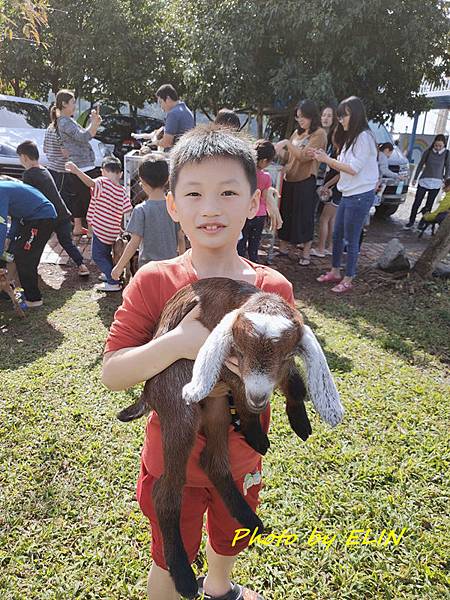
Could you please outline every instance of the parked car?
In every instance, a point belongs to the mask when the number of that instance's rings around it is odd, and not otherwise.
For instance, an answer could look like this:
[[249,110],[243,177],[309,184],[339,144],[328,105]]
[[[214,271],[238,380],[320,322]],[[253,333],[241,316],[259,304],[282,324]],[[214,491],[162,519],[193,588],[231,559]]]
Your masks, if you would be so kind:
[[133,150],[141,148],[141,143],[130,135],[133,133],[150,133],[164,125],[164,122],[158,119],[144,116],[129,116],[120,114],[106,115],[97,131],[97,138],[104,143],[114,147],[114,154],[123,161],[125,154]]
[[[410,179],[410,166],[408,160],[394,143],[392,137],[384,125],[373,121],[369,121],[369,125],[378,145],[387,142],[391,142],[394,146],[394,150],[388,162],[389,169],[405,178],[400,190],[398,181],[390,180],[385,181],[387,185],[383,194],[380,205],[376,207],[376,215],[380,217],[386,217],[394,214],[400,205],[406,201],[408,190],[408,186]],[[270,119],[265,131],[265,137],[275,142],[282,138],[286,132],[288,116],[287,114],[273,117]]]
[[[40,102],[30,99],[4,95],[0,95],[0,174],[6,174],[17,178],[21,178],[23,170],[16,152],[17,146],[26,139],[35,141],[39,149],[42,164],[46,165],[47,159],[43,151],[43,144],[45,131],[49,123],[49,112],[46,106]],[[94,151],[96,167],[100,167],[105,156],[112,153],[100,140],[93,139],[90,143]]]

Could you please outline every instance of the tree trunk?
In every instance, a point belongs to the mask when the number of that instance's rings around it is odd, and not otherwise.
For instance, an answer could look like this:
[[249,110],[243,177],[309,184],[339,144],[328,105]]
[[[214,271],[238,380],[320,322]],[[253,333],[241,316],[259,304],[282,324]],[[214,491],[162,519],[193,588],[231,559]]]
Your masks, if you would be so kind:
[[14,95],[17,97],[21,97],[21,93],[20,80],[19,80],[16,78],[11,81],[14,91]]
[[263,136],[263,111],[261,107],[258,107],[257,112],[256,118],[257,124],[257,136],[260,140]]
[[439,227],[437,234],[433,237],[421,255],[413,268],[413,272],[425,279],[430,277],[438,262],[447,256],[450,250],[450,215],[448,215]]

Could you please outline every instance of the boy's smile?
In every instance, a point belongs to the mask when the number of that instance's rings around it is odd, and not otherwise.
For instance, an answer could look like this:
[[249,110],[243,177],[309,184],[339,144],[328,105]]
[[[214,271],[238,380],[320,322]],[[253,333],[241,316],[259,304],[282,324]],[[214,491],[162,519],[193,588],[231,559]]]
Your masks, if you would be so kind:
[[258,210],[260,193],[258,190],[252,195],[249,182],[243,168],[237,160],[225,158],[209,159],[196,163],[191,163],[184,166],[179,173],[175,194],[176,201],[172,193],[168,194],[167,203],[169,212],[175,221],[180,222],[181,226],[193,245],[198,245],[218,248],[226,246],[235,247],[246,218],[253,218]]

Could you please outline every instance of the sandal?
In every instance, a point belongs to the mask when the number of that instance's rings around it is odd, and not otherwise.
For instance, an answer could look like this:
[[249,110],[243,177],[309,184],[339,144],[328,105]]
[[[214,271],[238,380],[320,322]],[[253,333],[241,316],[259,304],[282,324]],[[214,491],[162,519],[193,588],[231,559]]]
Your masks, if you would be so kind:
[[351,282],[347,282],[341,281],[340,283],[332,288],[331,291],[338,294],[347,292],[351,290],[353,286]]
[[322,283],[328,282],[333,283],[341,282],[342,278],[341,276],[337,277],[330,272],[327,272],[327,273],[320,276],[315,280],[319,282]]
[[311,262],[309,258],[300,258],[298,262],[299,265],[302,266],[309,266]]
[[203,588],[203,584],[205,577],[199,577],[197,581],[199,588],[199,592],[201,600],[264,600],[262,595],[238,584],[232,584],[232,589],[226,594],[219,597],[214,596],[214,597],[204,593]]
[[312,248],[310,252],[310,255],[316,257],[325,258],[327,254],[325,253],[327,252],[320,252],[314,248]]

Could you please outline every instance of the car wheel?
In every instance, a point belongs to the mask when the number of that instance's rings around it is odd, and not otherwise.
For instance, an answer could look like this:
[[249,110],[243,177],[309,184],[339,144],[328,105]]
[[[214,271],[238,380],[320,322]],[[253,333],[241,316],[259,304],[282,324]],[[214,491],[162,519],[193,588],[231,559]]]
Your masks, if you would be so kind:
[[399,205],[384,204],[380,204],[382,205],[377,206],[375,216],[379,218],[386,218],[393,215],[397,210]]

